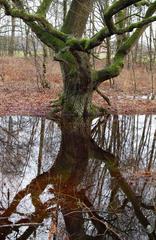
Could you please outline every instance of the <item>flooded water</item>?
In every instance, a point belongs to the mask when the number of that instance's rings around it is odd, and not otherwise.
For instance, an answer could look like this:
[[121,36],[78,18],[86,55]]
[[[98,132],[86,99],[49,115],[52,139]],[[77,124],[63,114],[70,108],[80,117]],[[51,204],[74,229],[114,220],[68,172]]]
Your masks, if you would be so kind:
[[94,239],[140,240],[156,239],[156,115],[108,116],[82,122],[67,119],[57,120],[48,120],[43,118],[18,116],[0,118],[0,240],[7,239],[13,240],[17,239],[58,240],[90,240]]

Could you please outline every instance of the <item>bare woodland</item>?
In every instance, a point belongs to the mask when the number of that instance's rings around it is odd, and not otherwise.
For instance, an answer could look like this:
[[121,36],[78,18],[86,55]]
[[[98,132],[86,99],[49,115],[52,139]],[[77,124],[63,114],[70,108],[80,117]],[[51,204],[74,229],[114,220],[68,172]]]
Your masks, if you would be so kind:
[[156,115],[156,67],[156,0],[0,0],[0,130],[0,240],[130,240],[156,240]]
[[[17,64],[24,68],[28,58],[32,64],[32,68],[27,71],[23,71],[23,82],[27,81],[25,75],[32,79],[32,86],[36,85],[41,89],[52,89],[47,91],[46,104],[50,110],[48,100],[51,93],[51,100],[57,98],[59,99],[51,104],[51,112],[60,112],[64,114],[70,114],[82,116],[89,115],[96,115],[100,112],[99,106],[108,108],[104,102],[110,103],[108,96],[112,97],[113,111],[120,110],[124,112],[123,107],[116,107],[115,104],[117,99],[113,97],[119,94],[123,97],[121,91],[129,90],[128,95],[135,97],[137,95],[146,95],[146,99],[154,100],[151,105],[146,101],[149,112],[155,112],[155,38],[155,26],[153,22],[155,21],[155,1],[92,1],[74,1],[10,1],[1,1],[1,29],[0,50],[2,58],[1,61],[1,86],[4,82],[7,89],[7,80],[11,79],[11,74],[4,63],[3,56],[10,56],[7,60],[11,62],[10,57],[16,58],[14,70],[18,69]],[[130,103],[130,99],[126,99],[127,103],[139,105],[143,108],[145,103],[140,102],[134,103]],[[11,84],[16,87],[16,76],[20,77],[21,73],[15,73],[15,83]],[[60,88],[54,86],[58,78]],[[39,95],[36,101],[43,97],[43,95]],[[110,89],[121,90],[119,93]],[[18,61],[19,57],[23,59],[23,62]],[[45,112],[46,107],[43,107],[43,112]],[[54,69],[58,69],[57,74]],[[19,85],[17,82],[17,89]]]

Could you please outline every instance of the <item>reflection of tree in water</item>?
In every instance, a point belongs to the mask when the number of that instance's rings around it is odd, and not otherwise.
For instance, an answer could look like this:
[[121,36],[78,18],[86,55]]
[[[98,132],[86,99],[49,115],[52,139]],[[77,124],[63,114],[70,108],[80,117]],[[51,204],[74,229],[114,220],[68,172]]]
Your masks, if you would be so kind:
[[[24,163],[24,158],[27,158],[28,152],[24,152],[23,159],[23,166],[26,164],[23,174],[24,179],[32,167],[37,175],[30,174],[25,188],[15,188],[16,184],[13,185],[12,192],[12,199],[10,199],[9,206],[3,210],[0,218],[1,226],[1,240],[11,235],[11,239],[49,239],[68,239],[156,239],[154,231],[155,225],[155,207],[154,203],[155,199],[155,195],[154,180],[150,183],[151,178],[140,177],[132,181],[131,177],[134,170],[147,170],[154,169],[155,165],[155,145],[154,130],[152,126],[153,116],[145,117],[141,125],[138,117],[116,116],[94,120],[92,127],[90,121],[83,122],[64,120],[58,123],[62,133],[62,137],[56,124],[52,121],[36,118],[30,118],[31,123],[27,123],[27,127],[21,122],[29,119],[27,118],[19,118],[23,127],[23,135],[25,135],[25,144],[29,150],[29,160]],[[61,140],[60,147],[58,142],[61,135]],[[17,224],[12,226],[13,219]],[[44,226],[38,226],[45,221]],[[23,229],[19,225],[26,225]]]
[[[106,118],[102,118],[95,122],[95,126],[92,130],[92,135],[97,141],[99,146],[103,148],[108,150],[117,156],[122,160],[127,163],[128,161],[131,165],[134,161],[136,166],[136,160],[139,165],[144,167],[149,157],[149,149],[153,143],[155,147],[155,136],[154,134],[156,121],[154,116],[150,115],[144,116],[145,115],[139,116],[119,116],[110,116],[106,122]],[[155,150],[150,154],[151,161],[155,161]],[[145,162],[142,161],[144,158]]]
[[[39,166],[39,159],[41,158],[41,154],[40,145],[42,141],[40,138],[41,133],[43,132],[45,119],[36,118],[24,117],[5,117],[1,118],[0,123],[0,167],[1,171],[0,176],[0,190],[1,208],[8,206],[8,202],[10,202],[14,195],[14,192],[16,192],[27,185],[33,177],[36,177],[37,170],[37,166]],[[52,162],[56,156],[59,145],[60,137],[60,133],[56,134],[55,128],[56,124],[51,121],[46,121],[46,128],[44,141],[46,145],[44,149],[43,156],[44,168],[47,169],[52,166]]]

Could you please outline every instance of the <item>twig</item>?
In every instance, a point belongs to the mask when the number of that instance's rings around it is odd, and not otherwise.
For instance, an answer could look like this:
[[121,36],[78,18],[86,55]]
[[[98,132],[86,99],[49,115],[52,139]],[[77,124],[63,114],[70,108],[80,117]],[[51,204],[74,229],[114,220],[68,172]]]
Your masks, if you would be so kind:
[[109,106],[111,106],[111,104],[109,98],[102,93],[99,89],[96,89],[96,92],[106,101]]
[[21,226],[25,226],[38,225],[36,226],[41,225],[45,225],[42,223],[22,223],[18,224],[10,224],[0,225],[0,228],[4,228],[9,227],[13,228],[19,226],[20,227]]

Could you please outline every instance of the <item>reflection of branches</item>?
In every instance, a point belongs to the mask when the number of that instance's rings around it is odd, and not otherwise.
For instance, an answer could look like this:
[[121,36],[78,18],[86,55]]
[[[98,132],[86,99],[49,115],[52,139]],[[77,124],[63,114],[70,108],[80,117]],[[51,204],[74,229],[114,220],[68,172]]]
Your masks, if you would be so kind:
[[[55,211],[55,208],[51,208],[49,213],[48,207],[50,206],[47,203],[43,204],[41,204],[41,202],[37,205],[36,206],[36,210],[33,214],[30,221],[31,221],[32,224],[30,224],[29,228],[25,230],[25,232],[18,238],[16,239],[20,240],[24,240],[28,239],[29,235],[30,237],[31,235],[37,228],[37,227],[42,225],[43,219],[44,219],[49,216],[51,212]],[[35,223],[38,222],[38,224]]]
[[[141,209],[140,202],[139,204],[138,199],[135,195],[135,194],[126,181],[121,174],[118,167],[117,159],[110,153],[103,150],[97,146],[93,140],[92,139],[91,144],[92,154],[94,154],[94,157],[103,161],[104,161],[110,173],[111,177],[115,178],[117,180],[118,184],[129,200],[132,204],[136,215],[139,221],[146,230],[147,232],[149,227],[150,226],[151,226],[149,221],[147,219],[143,213]],[[149,238],[154,240],[156,237],[155,233],[153,232],[156,230],[150,230],[148,234]]]
[[[148,171],[150,171],[152,164],[152,160],[155,159],[156,159],[156,151],[153,151],[156,149],[155,145],[156,147],[156,129],[153,137],[152,146],[150,157],[149,159],[148,168],[147,167]],[[155,157],[154,155],[155,153]]]
[[[132,225],[133,215],[127,224],[126,233],[121,230],[119,218],[118,214],[126,210],[127,216],[130,212],[132,204],[136,216],[140,223],[146,231],[150,231],[152,227],[144,212],[150,211],[150,213],[154,212],[154,206],[141,202],[141,198],[139,198],[128,184],[120,172],[120,155],[118,158],[109,152],[104,151],[101,147],[104,140],[98,141],[99,147],[92,139],[90,142],[90,122],[84,123],[67,121],[60,124],[62,129],[62,136],[60,149],[54,164],[49,170],[39,175],[34,179],[22,190],[17,193],[8,207],[1,216],[0,224],[6,226],[1,234],[1,239],[5,239],[6,236],[14,230],[18,231],[22,225],[27,224],[28,228],[20,231],[17,239],[24,240],[33,233],[44,220],[50,216],[52,220],[51,226],[57,222],[57,210],[61,213],[63,225],[66,224],[66,229],[69,235],[69,239],[75,239],[79,237],[81,239],[105,239],[109,238],[118,239],[122,239],[122,235],[127,233],[127,231],[132,231]],[[35,209],[33,213],[29,215],[29,219],[24,213],[14,228],[9,227],[12,222],[8,220],[12,213],[19,214],[18,205],[23,207],[22,203],[23,197],[30,195],[30,199]],[[114,151],[119,144],[125,143],[128,132],[122,135],[119,130],[120,127],[119,118],[113,120],[115,137],[110,131],[109,136],[114,146]],[[98,134],[96,131],[96,127],[92,128],[92,133],[96,140],[104,134],[108,125],[103,120],[101,121],[102,127],[98,122]],[[51,199],[43,201],[42,194],[47,193],[45,190],[49,185],[52,186],[48,191],[53,194]],[[148,233],[149,239],[154,239],[155,235],[154,231]],[[102,211],[100,205],[104,203],[107,210]],[[119,206],[115,205],[115,210],[113,203],[117,198]],[[109,191],[103,184],[110,184]],[[121,134],[116,141],[117,134]],[[112,188],[115,181],[115,189]],[[44,130],[45,136],[48,134]],[[43,144],[41,144],[40,148],[43,148]],[[94,158],[99,160],[93,161]],[[108,126],[111,128],[111,124]],[[110,179],[109,172],[111,176]],[[129,128],[130,130],[130,121]]]
[[82,203],[82,206],[84,209],[85,212],[87,209],[87,212],[90,217],[90,219],[98,231],[98,235],[103,236],[104,236],[108,233],[110,233],[108,234],[114,238],[112,239],[120,240],[122,240],[121,239],[114,226],[111,226],[113,225],[107,222],[104,218],[98,215],[96,210],[94,209],[93,205],[85,195],[85,193],[82,189],[81,192],[78,193],[78,197],[79,197]]
[[44,139],[45,125],[45,119],[42,118],[41,120],[41,124],[40,137],[39,149],[38,160],[38,176],[41,172],[42,160],[43,155],[43,151]]
[[[2,221],[0,218],[0,223],[4,225],[5,224],[11,224],[11,222],[8,223],[8,219],[10,215],[14,212],[16,212],[16,208],[22,199],[29,193],[33,194],[32,195],[33,202],[36,208],[36,210],[33,214],[31,218],[26,220],[22,219],[20,222],[16,222],[19,224],[20,223],[28,223],[32,222],[36,223],[41,223],[46,216],[47,216],[48,212],[47,212],[48,207],[46,204],[48,203],[42,204],[40,200],[39,201],[39,196],[43,191],[50,181],[54,182],[56,181],[55,178],[56,173],[50,177],[49,177],[48,173],[45,173],[37,177],[35,178],[37,179],[32,180],[30,184],[24,189],[17,193],[12,202],[10,205],[1,216],[2,217]],[[23,237],[26,236],[27,236],[28,232],[31,236],[31,233],[37,228],[36,224],[35,226],[30,226],[25,232],[22,239],[28,239]],[[4,237],[8,235],[8,232],[12,230],[12,228],[8,227],[4,233],[3,231],[3,239],[5,239]],[[38,198],[38,202],[37,200]]]
[[[78,128],[73,128],[72,124],[66,128],[66,125],[64,131],[62,134],[62,142],[60,150],[54,165],[48,172],[41,174],[31,181],[29,185],[24,189],[17,193],[9,207],[5,211],[2,215],[3,218],[6,217],[6,222],[4,219],[0,221],[2,224],[6,224],[11,214],[16,212],[17,207],[21,201],[26,195],[31,194],[31,199],[33,204],[35,208],[35,212],[32,214],[30,219],[22,219],[16,224],[33,223],[42,223],[43,219],[53,212],[53,208],[49,211],[49,206],[53,206],[56,202],[55,199],[47,205],[47,203],[41,203],[40,196],[48,184],[54,183],[54,191],[55,195],[59,194],[61,198],[57,204],[61,206],[65,221],[68,233],[72,236],[73,234],[73,240],[77,236],[81,235],[83,239],[97,239],[86,235],[83,225],[84,225],[85,218],[83,216],[82,207],[78,204],[80,197],[76,189],[76,187],[80,182],[82,178],[88,162],[88,146],[88,134],[86,134],[89,129]],[[100,217],[96,212],[92,213],[92,219],[90,213],[89,214],[94,226],[97,230],[98,234],[102,234],[101,237],[107,232],[107,234],[113,235],[113,231],[110,226],[106,226],[106,222],[100,221]],[[24,232],[18,239],[25,239],[29,236],[35,231],[38,226],[34,225],[35,226],[29,226]],[[10,233],[11,229],[10,227],[7,227],[1,236],[3,239]],[[62,176],[61,181],[61,185],[57,183],[59,179],[58,176]],[[82,152],[80,158],[80,150],[76,148],[79,146]],[[83,204],[83,209],[87,208]],[[72,212],[72,209],[76,209],[77,210]],[[72,198],[67,196],[76,196]],[[66,144],[70,141],[70,145]],[[114,232],[115,239],[117,239]],[[69,134],[69,128],[71,131]],[[16,225],[16,230],[18,228]]]
[[[147,116],[113,116],[102,118],[97,119],[92,130],[92,137],[95,139],[99,146],[105,149],[109,149],[113,154],[119,156],[120,160],[125,160],[126,158],[126,163],[130,163],[135,161],[135,166],[144,166],[149,164],[144,161],[148,161],[147,156],[149,156],[151,150],[154,151],[151,157],[155,157],[154,153],[155,153],[153,146],[151,146],[151,136],[153,135],[152,128],[154,117],[151,115]],[[137,164],[136,162],[137,159]]]

